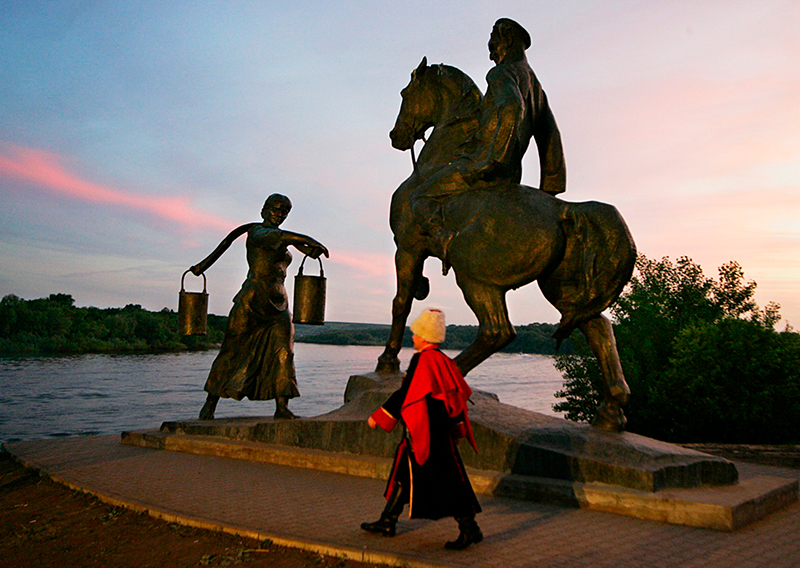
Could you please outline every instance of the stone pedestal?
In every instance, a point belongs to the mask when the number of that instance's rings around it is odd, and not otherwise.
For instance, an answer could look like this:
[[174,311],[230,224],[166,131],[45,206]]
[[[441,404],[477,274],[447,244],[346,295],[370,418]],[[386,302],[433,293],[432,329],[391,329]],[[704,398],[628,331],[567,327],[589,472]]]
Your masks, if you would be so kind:
[[[731,531],[797,499],[797,482],[761,477],[739,482],[735,464],[725,459],[629,433],[612,433],[503,404],[491,393],[476,391],[468,408],[479,450],[478,455],[464,442],[460,450],[476,492],[560,503],[686,525]],[[199,421],[163,422],[160,431],[122,433],[123,443],[179,451],[218,455],[379,478],[387,477],[394,452],[401,435],[400,427],[390,434],[368,428],[366,418],[400,386],[401,376],[372,373],[350,377],[341,408],[320,416],[289,421],[255,417]]]
[[[738,475],[734,464],[724,459],[629,433],[611,433],[598,430],[588,425],[580,424],[503,404],[492,394],[476,390],[468,409],[480,453],[464,445],[461,454],[466,466],[481,470],[578,482],[599,482],[645,491],[706,485],[730,485],[737,481]],[[212,436],[287,446],[388,458],[392,456],[400,435],[400,427],[390,435],[367,427],[366,419],[400,384],[400,375],[372,374],[351,376],[344,394],[345,404],[333,412],[316,417],[290,421],[258,420],[249,419],[175,422],[165,422],[160,429],[167,433]]]

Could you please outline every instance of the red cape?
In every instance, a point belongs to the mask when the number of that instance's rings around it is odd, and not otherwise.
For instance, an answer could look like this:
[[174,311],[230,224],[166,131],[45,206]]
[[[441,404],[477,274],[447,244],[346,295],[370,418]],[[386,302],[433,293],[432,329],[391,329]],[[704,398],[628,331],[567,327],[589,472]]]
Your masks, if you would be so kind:
[[401,415],[408,429],[415,458],[418,464],[422,465],[427,461],[430,451],[430,432],[428,410],[425,399],[428,395],[444,402],[448,415],[453,418],[463,413],[466,430],[466,437],[477,453],[477,447],[467,413],[467,401],[471,395],[472,391],[453,361],[437,349],[428,349],[421,352],[411,383],[401,409]]

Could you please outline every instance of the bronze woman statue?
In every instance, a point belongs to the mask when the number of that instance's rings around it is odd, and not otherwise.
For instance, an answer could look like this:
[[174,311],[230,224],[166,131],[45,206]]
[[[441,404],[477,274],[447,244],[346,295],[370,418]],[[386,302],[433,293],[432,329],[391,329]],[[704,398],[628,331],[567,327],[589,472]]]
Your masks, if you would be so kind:
[[287,268],[293,258],[288,250],[289,245],[315,259],[322,255],[329,256],[328,249],[312,237],[279,229],[291,210],[291,202],[285,195],[273,194],[267,199],[261,213],[264,223],[253,223],[240,227],[231,233],[208,258],[189,269],[196,275],[203,273],[230,245],[236,237],[247,231],[246,249],[249,272],[241,289],[234,299],[221,349],[213,364],[205,386],[208,397],[200,413],[199,419],[213,419],[218,399],[225,398],[276,401],[275,419],[292,419],[297,417],[288,409],[288,399],[299,396],[293,359],[294,330],[284,283]]

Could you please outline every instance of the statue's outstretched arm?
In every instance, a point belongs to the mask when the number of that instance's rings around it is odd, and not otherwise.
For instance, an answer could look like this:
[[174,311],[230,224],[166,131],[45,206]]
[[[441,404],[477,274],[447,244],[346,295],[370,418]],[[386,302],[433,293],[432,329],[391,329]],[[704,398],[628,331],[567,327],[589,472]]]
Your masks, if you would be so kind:
[[314,259],[322,255],[329,258],[329,252],[327,248],[318,241],[309,236],[288,231],[282,231],[282,240],[285,245],[292,245],[300,251]]
[[260,223],[249,223],[236,228],[227,235],[211,254],[199,263],[189,268],[192,273],[198,276],[206,271],[224,253],[239,236],[248,232],[250,228]]

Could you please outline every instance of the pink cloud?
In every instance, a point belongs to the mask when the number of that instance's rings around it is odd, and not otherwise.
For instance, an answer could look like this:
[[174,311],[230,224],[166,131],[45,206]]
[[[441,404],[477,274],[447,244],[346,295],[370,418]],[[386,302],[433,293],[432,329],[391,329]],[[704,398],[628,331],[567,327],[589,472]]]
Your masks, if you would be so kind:
[[386,277],[392,277],[394,274],[394,262],[393,255],[361,253],[354,253],[346,251],[336,251],[332,254],[331,261],[355,270],[353,276],[361,278]]
[[82,179],[61,165],[62,157],[38,149],[28,148],[0,142],[0,177],[20,181],[40,188],[51,193],[91,203],[112,205],[135,211],[147,213],[156,219],[169,221],[190,229],[205,228],[224,231],[230,230],[234,223],[222,217],[202,212],[193,207],[189,198],[140,195]]

